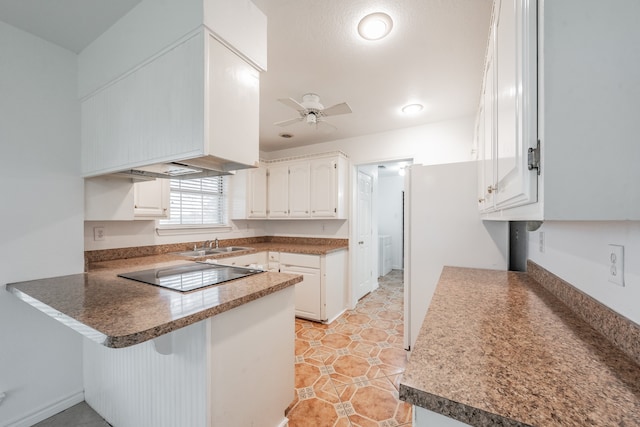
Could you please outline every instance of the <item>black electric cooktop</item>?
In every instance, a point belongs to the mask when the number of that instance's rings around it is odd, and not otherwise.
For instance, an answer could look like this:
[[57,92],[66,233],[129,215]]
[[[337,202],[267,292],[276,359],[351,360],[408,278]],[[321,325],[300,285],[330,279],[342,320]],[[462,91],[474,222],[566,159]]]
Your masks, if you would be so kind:
[[195,263],[186,264],[156,269],[151,269],[119,274],[118,276],[129,279],[182,292],[186,292],[244,277],[263,272],[263,270],[207,263]]

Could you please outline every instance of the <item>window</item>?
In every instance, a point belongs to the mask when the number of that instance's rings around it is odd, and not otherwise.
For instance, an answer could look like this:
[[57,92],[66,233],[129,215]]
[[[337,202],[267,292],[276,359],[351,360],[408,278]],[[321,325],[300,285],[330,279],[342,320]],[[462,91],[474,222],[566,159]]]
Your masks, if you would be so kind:
[[228,181],[225,176],[217,176],[207,178],[182,180],[176,179],[170,179],[170,220],[160,220],[160,226],[226,226],[228,218],[227,211],[227,203]]

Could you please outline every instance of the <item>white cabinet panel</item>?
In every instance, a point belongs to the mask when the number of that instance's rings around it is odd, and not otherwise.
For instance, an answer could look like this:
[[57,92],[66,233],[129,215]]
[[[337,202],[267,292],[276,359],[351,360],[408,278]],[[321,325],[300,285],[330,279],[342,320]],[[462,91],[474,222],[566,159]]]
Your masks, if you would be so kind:
[[289,165],[289,218],[305,218],[310,216],[310,166],[308,161],[293,163]]
[[261,165],[260,167],[247,170],[248,176],[247,201],[248,204],[247,209],[247,218],[267,218],[267,168]]
[[119,171],[132,166],[137,166],[165,160],[192,157],[203,154],[204,82],[204,49],[202,35],[196,35],[158,58],[121,79],[117,80],[81,103],[82,127],[82,171],[85,176],[90,176]]
[[259,156],[259,72],[210,35],[208,35],[208,76],[206,92],[208,101],[207,126],[209,144],[207,154],[245,165],[258,166]]
[[321,279],[320,270],[316,268],[312,268],[281,264],[280,270],[284,273],[300,274],[304,277],[303,281],[295,285],[295,308],[296,315],[307,319],[316,320],[322,320],[321,309]]
[[156,180],[140,182],[134,184],[134,215],[136,219],[146,219],[169,218],[169,211],[170,181],[165,179],[156,179]]
[[478,113],[478,126],[476,130],[484,135],[479,142],[479,180],[485,190],[478,195],[479,209],[486,212],[533,203],[537,201],[537,173],[528,169],[528,149],[537,147],[536,46],[536,1],[522,0],[499,0],[494,3],[494,11],[486,57],[486,65],[481,103]]
[[324,159],[312,160],[310,163],[311,177],[311,217],[332,218],[337,216],[337,200],[338,196],[337,185],[337,163],[336,159]]
[[268,166],[268,217],[273,218],[287,218],[289,213],[289,170],[287,165]]

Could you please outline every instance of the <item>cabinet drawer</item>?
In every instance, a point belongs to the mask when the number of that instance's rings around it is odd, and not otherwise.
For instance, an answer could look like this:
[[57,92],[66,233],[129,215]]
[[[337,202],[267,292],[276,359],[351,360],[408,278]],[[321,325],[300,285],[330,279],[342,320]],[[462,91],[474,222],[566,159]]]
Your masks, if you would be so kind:
[[287,253],[282,252],[280,255],[280,264],[283,266],[291,265],[305,267],[316,268],[320,268],[320,256],[318,255],[299,254]]

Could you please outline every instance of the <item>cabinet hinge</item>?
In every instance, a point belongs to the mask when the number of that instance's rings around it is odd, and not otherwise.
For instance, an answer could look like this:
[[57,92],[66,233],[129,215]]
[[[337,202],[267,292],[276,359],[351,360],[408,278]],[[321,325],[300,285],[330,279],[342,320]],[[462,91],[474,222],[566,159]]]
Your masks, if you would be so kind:
[[540,140],[537,140],[537,148],[528,148],[528,169],[530,170],[537,169],[537,175],[540,175]]
[[334,169],[337,169],[337,164],[334,163]]
[[334,208],[334,213],[337,213],[337,208]]

